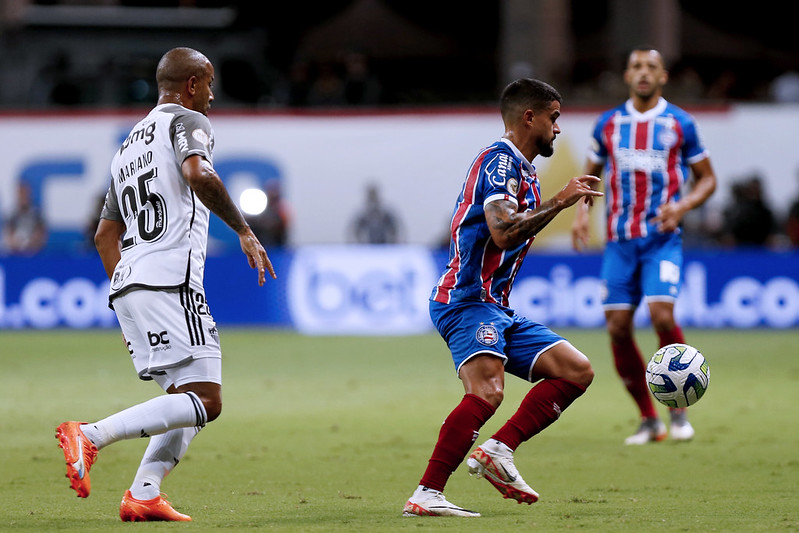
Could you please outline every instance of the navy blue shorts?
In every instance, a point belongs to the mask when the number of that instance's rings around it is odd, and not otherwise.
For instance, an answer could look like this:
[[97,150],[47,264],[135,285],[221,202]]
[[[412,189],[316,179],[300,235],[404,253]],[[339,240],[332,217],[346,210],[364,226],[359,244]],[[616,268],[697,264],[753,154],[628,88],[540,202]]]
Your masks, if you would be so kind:
[[528,381],[534,381],[532,373],[533,367],[541,353],[566,340],[545,326],[518,315],[511,310],[493,304],[480,302],[461,302],[453,304],[446,304],[430,301],[430,316],[435,326],[447,344],[451,352],[456,371],[459,372],[462,365],[476,355],[494,355],[502,359],[505,366],[505,371]]
[[644,296],[649,300],[674,302],[678,295],[681,283],[681,272],[683,263],[682,240],[679,234],[660,234],[618,242],[608,242],[603,257],[601,276],[604,285],[602,301],[606,309],[636,308]]

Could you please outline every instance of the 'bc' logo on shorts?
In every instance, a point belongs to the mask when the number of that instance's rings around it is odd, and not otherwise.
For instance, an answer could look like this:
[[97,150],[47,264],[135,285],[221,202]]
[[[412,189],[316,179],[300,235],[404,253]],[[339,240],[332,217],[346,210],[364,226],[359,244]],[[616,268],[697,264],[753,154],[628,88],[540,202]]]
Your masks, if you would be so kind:
[[481,324],[476,333],[476,340],[480,343],[484,345],[491,346],[497,343],[499,339],[499,334],[496,328],[493,324]]

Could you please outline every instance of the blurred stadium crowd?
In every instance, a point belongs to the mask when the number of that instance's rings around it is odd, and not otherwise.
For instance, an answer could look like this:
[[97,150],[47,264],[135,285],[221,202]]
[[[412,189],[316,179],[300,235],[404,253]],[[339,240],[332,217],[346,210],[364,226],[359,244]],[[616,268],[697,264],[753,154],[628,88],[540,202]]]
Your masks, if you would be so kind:
[[500,87],[515,76],[528,75],[548,80],[560,89],[570,104],[600,105],[625,95],[618,73],[631,46],[644,43],[658,47],[669,62],[672,79],[668,93],[676,102],[714,104],[729,101],[799,100],[799,43],[791,37],[790,18],[778,16],[783,4],[769,0],[743,17],[726,16],[729,6],[720,1],[656,0],[647,3],[634,0],[488,0],[466,9],[459,2],[422,2],[418,0],[333,0],[309,5],[299,2],[270,3],[214,0],[4,0],[0,5],[0,109],[96,108],[149,106],[154,99],[152,72],[165,47],[177,38],[207,52],[217,67],[218,87],[216,107],[293,108],[297,107],[465,105],[493,102]]
[[[743,17],[720,16],[730,8],[720,1],[660,0],[641,2],[634,0],[489,0],[467,9],[460,3],[411,0],[331,0],[312,5],[296,2],[271,3],[212,0],[1,0],[0,5],[0,112],[149,109],[156,100],[154,69],[163,52],[177,43],[203,50],[216,66],[215,109],[284,111],[386,108],[400,109],[430,106],[475,107],[492,105],[502,87],[513,78],[531,75],[551,82],[560,89],[569,105],[595,109],[620,102],[628,94],[620,75],[629,49],[644,42],[662,51],[671,72],[666,97],[682,105],[709,108],[737,102],[799,102],[799,42],[792,37],[790,17],[778,17],[782,4],[769,0]],[[799,199],[785,217],[775,215],[764,196],[760,175],[744,175],[732,185],[730,205],[714,213],[695,212],[686,218],[688,246],[733,246],[738,245],[799,246]],[[47,236],[42,218],[25,200],[25,191],[20,188],[19,211],[3,224],[4,250],[43,246]]]

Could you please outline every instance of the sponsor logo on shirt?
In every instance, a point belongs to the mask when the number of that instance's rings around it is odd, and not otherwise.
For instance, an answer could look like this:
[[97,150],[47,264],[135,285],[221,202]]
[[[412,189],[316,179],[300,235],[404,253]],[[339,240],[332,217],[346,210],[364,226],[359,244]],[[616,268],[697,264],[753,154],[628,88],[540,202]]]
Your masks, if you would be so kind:
[[668,151],[662,150],[643,150],[624,148],[619,148],[616,154],[617,168],[622,171],[666,172],[668,167]]
[[128,265],[118,265],[113,274],[111,282],[111,289],[115,291],[123,287],[125,281],[131,272],[131,267]]
[[126,148],[135,143],[143,140],[146,146],[153,142],[155,135],[156,123],[154,122],[142,126],[141,128],[131,131],[127,138],[125,140],[120,148],[119,153],[122,154]]
[[181,152],[188,152],[188,140],[186,137],[185,125],[181,122],[175,124],[175,134],[177,141],[178,146]]
[[506,186],[507,176],[512,167],[512,160],[508,154],[500,153],[487,163],[484,171],[487,176],[495,186],[501,187]]

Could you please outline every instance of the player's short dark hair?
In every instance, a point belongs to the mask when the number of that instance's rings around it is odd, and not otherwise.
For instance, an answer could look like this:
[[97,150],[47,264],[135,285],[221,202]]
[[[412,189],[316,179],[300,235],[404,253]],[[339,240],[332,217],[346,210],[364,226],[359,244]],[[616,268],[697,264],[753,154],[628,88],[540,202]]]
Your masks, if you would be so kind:
[[655,51],[660,53],[658,49],[655,47],[646,43],[642,43],[632,47],[629,51],[628,55],[632,53],[637,51],[646,52]]
[[192,76],[196,76],[200,79],[204,79],[206,72],[206,64],[210,61],[201,52],[187,47],[176,47],[166,52],[159,61],[156,71],[156,80],[159,88],[175,88],[187,80]]
[[666,61],[662,53],[657,47],[644,43],[635,46],[631,48],[625,57],[623,63],[623,68],[627,67],[629,59],[634,52],[655,52],[659,54],[661,58],[664,68],[668,68]]
[[559,92],[552,86],[539,80],[524,78],[514,81],[507,85],[503,91],[500,100],[500,109],[503,119],[507,121],[517,114],[523,112],[526,108],[535,111],[545,110],[554,100],[562,104],[563,100]]

